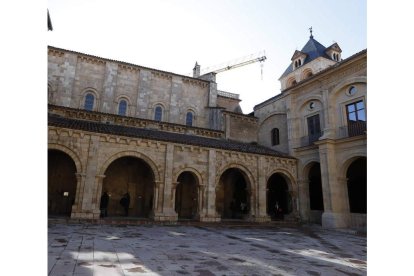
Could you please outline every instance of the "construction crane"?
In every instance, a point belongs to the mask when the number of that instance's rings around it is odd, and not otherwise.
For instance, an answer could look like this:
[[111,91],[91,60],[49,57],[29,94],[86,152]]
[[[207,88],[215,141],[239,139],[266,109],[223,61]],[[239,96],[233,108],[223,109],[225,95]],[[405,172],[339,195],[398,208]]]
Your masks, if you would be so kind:
[[261,51],[261,52],[254,54],[253,54],[229,61],[215,66],[208,67],[204,68],[206,69],[200,70],[200,67],[196,61],[196,64],[193,73],[194,78],[195,77],[199,77],[201,75],[205,75],[211,73],[215,73],[215,74],[243,66],[257,62],[261,62],[261,74],[263,77],[263,62],[267,59],[265,55],[265,51]]

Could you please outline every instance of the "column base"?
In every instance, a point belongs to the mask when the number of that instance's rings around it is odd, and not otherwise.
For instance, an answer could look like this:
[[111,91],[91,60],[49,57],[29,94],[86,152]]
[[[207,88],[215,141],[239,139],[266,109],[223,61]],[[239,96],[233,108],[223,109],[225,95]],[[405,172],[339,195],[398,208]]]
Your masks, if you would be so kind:
[[74,219],[91,219],[95,220],[96,219],[100,219],[100,210],[96,210],[92,211],[84,211],[78,212],[76,211],[71,213],[71,218]]
[[345,228],[350,227],[350,214],[348,213],[341,213],[327,212],[325,211],[322,215],[322,227],[325,228]]
[[174,212],[162,212],[164,213],[157,212],[153,212],[155,213],[151,214],[151,218],[155,221],[168,222],[172,222],[176,223],[178,220],[178,214],[177,214]]

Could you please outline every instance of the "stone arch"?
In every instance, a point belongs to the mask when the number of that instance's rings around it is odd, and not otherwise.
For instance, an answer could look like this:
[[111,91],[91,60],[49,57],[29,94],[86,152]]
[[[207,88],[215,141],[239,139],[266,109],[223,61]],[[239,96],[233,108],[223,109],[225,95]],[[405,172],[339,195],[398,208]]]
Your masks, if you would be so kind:
[[202,194],[201,187],[201,183],[202,179],[200,174],[195,168],[188,168],[181,169],[174,177],[177,183],[173,184],[173,199],[174,209],[177,214],[179,219],[196,219],[199,215],[202,207],[201,206],[202,201],[201,194]]
[[366,214],[367,212],[367,160],[366,156],[356,156],[347,160],[343,167],[347,166],[346,167],[346,179],[342,183],[346,184],[346,193],[344,193],[348,200],[349,213]]
[[367,83],[367,77],[365,76],[358,76],[360,77],[355,77],[347,79],[342,81],[338,84],[332,89],[332,95],[335,95],[345,87],[352,84],[359,83]]
[[281,174],[285,179],[288,185],[289,189],[289,191],[295,192],[294,187],[295,189],[296,185],[295,179],[291,173],[291,172],[286,169],[281,168],[277,168],[273,170],[266,176],[266,183],[268,182],[272,175],[276,174],[277,173]]
[[339,177],[343,179],[346,179],[347,170],[352,163],[359,158],[363,157],[367,158],[367,156],[366,152],[360,151],[355,153],[351,153],[345,156],[342,160],[346,160],[343,162],[340,162],[340,164],[343,163],[342,164],[339,168]]
[[181,169],[174,173],[173,179],[177,182],[178,181],[178,177],[184,172],[189,172],[193,173],[196,177],[198,181],[198,185],[202,185],[203,182],[204,184],[204,179],[201,173],[196,169],[192,167],[185,167]]
[[323,108],[323,100],[322,96],[316,95],[310,95],[306,97],[301,101],[302,102],[298,104],[299,108],[298,110],[300,110],[304,109],[307,104],[312,101],[318,101],[321,105],[322,106],[321,111]]
[[288,88],[297,84],[297,82],[295,78],[293,77],[292,77],[288,79],[287,82],[287,86]]
[[96,88],[88,87],[84,89],[83,89],[81,93],[80,92],[79,108],[82,109],[84,108],[84,104],[86,95],[89,93],[93,94],[93,95],[95,99],[93,110],[93,111],[97,111],[99,109],[99,105],[100,101],[99,93]]
[[304,80],[312,76],[313,74],[313,73],[311,68],[307,68],[304,70],[303,71],[301,75],[301,80]]
[[126,100],[129,106],[132,102],[131,99],[128,95],[124,94],[120,94],[122,95],[118,95],[115,100],[115,103],[118,104],[120,100],[124,99],[125,100]]
[[216,199],[215,203],[216,211],[222,218],[231,219],[245,219],[256,212],[256,195],[254,178],[251,172],[243,165],[236,163],[230,163],[221,168],[220,173],[217,174],[215,191],[216,195]]
[[219,170],[221,172],[216,175],[216,186],[221,176],[225,171],[229,169],[234,168],[241,170],[245,176],[246,176],[250,186],[249,188],[252,190],[254,190],[256,186],[256,182],[254,177],[253,176],[253,175],[249,169],[243,165],[238,163],[230,163],[226,165]]
[[259,128],[263,126],[262,125],[272,118],[273,117],[277,115],[286,115],[286,113],[284,112],[273,112],[269,114],[268,115],[264,120],[262,120],[259,124]]
[[155,163],[152,159],[141,153],[136,151],[123,151],[115,154],[110,157],[104,162],[99,171],[99,175],[104,175],[105,172],[112,162],[122,157],[135,157],[139,159],[141,159],[147,163],[152,170],[154,175],[154,179],[156,183],[161,182],[160,171]]
[[48,150],[59,150],[65,153],[71,157],[75,164],[77,173],[82,173],[83,171],[83,167],[79,157],[78,156],[74,151],[67,147],[59,144],[49,143],[48,146]]
[[316,158],[311,158],[313,159],[308,160],[303,164],[302,169],[302,175],[303,177],[307,177],[310,171],[310,170],[314,163],[320,163],[320,160]]
[[48,177],[47,181],[48,191],[48,216],[70,216],[72,213],[72,208],[77,200],[79,185],[78,177],[79,175],[79,162],[76,162],[76,155],[65,147],[57,145],[48,147]]
[[[267,214],[273,219],[283,219],[284,215],[290,214],[296,211],[296,189],[293,188],[297,186],[291,173],[284,169],[279,168],[272,171],[266,178],[266,204]],[[287,186],[287,190],[283,187]]]

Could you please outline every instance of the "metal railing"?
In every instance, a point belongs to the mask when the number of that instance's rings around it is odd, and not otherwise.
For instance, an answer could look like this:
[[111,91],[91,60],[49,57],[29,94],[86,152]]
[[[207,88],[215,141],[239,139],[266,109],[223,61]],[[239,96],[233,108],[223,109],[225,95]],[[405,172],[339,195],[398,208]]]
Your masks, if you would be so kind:
[[318,132],[320,133],[317,133],[309,135],[302,137],[301,136],[300,142],[300,146],[302,147],[311,145],[321,137],[323,133],[322,132]]
[[366,121],[356,121],[352,122],[350,121],[347,126],[345,126],[339,127],[338,139],[339,138],[343,138],[356,136],[361,135],[365,135],[367,130]]

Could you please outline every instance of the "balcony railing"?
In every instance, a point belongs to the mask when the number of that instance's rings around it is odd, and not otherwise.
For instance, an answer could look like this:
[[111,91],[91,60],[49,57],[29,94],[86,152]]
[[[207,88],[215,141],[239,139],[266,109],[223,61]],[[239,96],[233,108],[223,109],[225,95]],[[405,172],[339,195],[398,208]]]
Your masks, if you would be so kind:
[[342,138],[351,137],[361,135],[367,134],[366,133],[367,130],[366,121],[349,121],[347,126],[343,126],[339,128],[338,138]]
[[323,133],[321,132],[313,134],[307,136],[301,137],[301,147],[307,146],[311,145],[321,137]]

